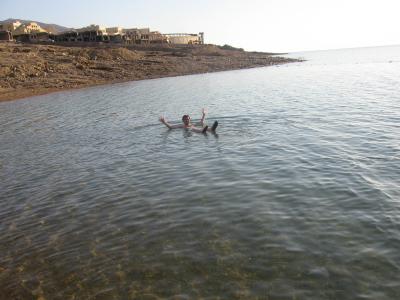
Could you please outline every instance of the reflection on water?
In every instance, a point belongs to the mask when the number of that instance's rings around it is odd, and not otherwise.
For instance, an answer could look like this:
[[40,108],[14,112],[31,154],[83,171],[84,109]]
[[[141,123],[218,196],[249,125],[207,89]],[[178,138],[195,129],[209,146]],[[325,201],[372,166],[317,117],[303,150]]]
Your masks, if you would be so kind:
[[[400,288],[400,172],[399,115],[400,69],[394,56],[389,63],[369,59],[372,50],[360,49],[353,54],[359,63],[352,64],[347,52],[346,63],[339,63],[341,51],[311,53],[308,62],[283,66],[154,80],[84,89],[0,104],[0,299],[188,299],[381,299],[398,299]],[[189,113],[194,119],[199,118],[203,106],[209,109],[208,123],[219,120],[218,135],[205,135],[179,130],[170,131],[157,122],[158,115],[165,115],[169,121],[178,122],[182,114]]]

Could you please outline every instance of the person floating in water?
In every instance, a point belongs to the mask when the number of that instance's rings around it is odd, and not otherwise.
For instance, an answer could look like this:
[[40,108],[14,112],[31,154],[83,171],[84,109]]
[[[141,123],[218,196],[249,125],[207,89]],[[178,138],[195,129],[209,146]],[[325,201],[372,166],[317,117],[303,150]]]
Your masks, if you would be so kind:
[[202,112],[202,116],[200,120],[200,124],[201,128],[197,127],[191,123],[191,120],[189,115],[183,115],[182,120],[183,124],[173,125],[169,124],[164,117],[160,117],[159,120],[170,129],[174,129],[181,128],[189,129],[195,132],[200,133],[205,133],[208,131],[214,133],[216,132],[216,129],[218,125],[218,121],[215,121],[212,127],[210,128],[206,125],[204,125],[204,122],[206,114],[206,111],[203,107]]

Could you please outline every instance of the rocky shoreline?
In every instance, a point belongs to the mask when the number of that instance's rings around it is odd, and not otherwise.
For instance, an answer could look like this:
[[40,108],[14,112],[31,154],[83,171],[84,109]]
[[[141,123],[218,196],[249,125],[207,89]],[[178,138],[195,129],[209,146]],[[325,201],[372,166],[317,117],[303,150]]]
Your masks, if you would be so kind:
[[212,45],[178,46],[164,45],[166,46],[128,47],[110,45],[70,46],[4,43],[0,43],[0,102],[69,89],[86,87],[96,85],[121,82],[174,76],[221,71],[257,67],[297,62],[298,60],[275,56],[271,53],[253,52],[247,52],[240,49]]

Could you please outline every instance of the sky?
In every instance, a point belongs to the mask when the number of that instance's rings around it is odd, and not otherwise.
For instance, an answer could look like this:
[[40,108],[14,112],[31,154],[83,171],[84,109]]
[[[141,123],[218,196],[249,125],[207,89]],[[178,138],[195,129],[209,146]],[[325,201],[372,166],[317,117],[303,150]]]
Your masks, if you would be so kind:
[[25,19],[57,24],[68,27],[78,28],[93,24],[108,26],[120,26],[126,28],[145,27],[165,33],[193,33],[204,32],[205,42],[220,45],[226,44],[252,51],[289,52],[375,46],[400,44],[400,0],[248,0],[156,0],[138,1],[118,0],[114,1],[94,0],[70,0],[66,1],[48,0],[23,1],[19,0],[0,0],[0,21],[9,18]]

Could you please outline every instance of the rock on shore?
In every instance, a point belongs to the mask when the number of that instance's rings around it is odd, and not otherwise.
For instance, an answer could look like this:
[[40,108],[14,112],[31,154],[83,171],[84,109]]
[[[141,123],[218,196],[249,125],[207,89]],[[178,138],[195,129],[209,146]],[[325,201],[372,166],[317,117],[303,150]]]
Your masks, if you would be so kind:
[[130,47],[111,45],[83,46],[68,46],[4,43],[0,43],[0,101],[9,100],[66,89],[84,87],[93,85],[180,75],[211,72],[273,65],[293,62],[297,60],[274,56],[268,53],[248,52],[233,48],[220,47],[213,45],[179,46],[164,45],[166,46]]

